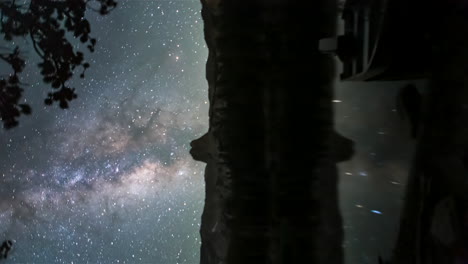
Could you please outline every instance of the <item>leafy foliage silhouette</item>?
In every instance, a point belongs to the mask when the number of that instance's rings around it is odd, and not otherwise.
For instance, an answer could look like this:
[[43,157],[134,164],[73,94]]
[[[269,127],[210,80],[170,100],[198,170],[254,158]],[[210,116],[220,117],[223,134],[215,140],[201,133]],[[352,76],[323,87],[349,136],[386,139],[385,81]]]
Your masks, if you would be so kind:
[[9,253],[13,245],[13,242],[10,240],[5,240],[0,246],[0,259],[7,259]]
[[[96,39],[90,36],[91,26],[85,15],[86,10],[92,10],[104,16],[117,6],[116,0],[26,0],[22,1],[14,0],[0,0],[0,33],[5,41],[13,43],[16,37],[26,38],[30,40],[35,51],[42,60],[38,65],[44,82],[51,85],[51,90],[44,102],[47,106],[57,102],[62,109],[68,108],[69,102],[77,97],[75,90],[66,84],[73,76],[77,68],[82,69],[79,77],[84,78],[86,69],[91,66],[84,58],[84,53],[76,49],[70,41],[67,32],[71,34],[87,47],[90,52],[95,51]],[[22,55],[20,48],[17,44],[13,49],[6,52],[0,52],[0,60],[8,64],[12,71],[6,77],[0,78],[0,115],[4,128],[9,129],[18,125],[18,117],[22,114],[29,115],[33,111],[28,104],[19,104],[22,97],[24,85],[20,82],[20,75],[24,70],[26,62]]]

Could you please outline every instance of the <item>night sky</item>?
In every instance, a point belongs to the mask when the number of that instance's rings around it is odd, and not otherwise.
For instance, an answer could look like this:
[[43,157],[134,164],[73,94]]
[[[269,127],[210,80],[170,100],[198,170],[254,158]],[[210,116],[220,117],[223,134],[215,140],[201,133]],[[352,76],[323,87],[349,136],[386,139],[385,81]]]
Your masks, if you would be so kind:
[[[0,239],[13,239],[15,244],[7,263],[185,263],[194,264],[199,262],[199,228],[204,196],[203,164],[192,161],[188,153],[190,141],[202,135],[208,128],[208,94],[205,73],[207,50],[204,42],[199,0],[162,1],[120,0],[118,8],[104,18],[90,11],[88,17],[92,25],[92,35],[98,39],[96,53],[85,56],[92,64],[84,79],[76,78],[71,82],[79,96],[66,111],[42,105],[49,87],[43,84],[35,66],[38,60],[29,44],[23,47],[30,63],[23,81],[29,84],[25,97],[33,107],[33,116],[21,118],[19,127],[9,131],[0,130]],[[340,174],[341,208],[345,219],[347,264],[376,263],[377,254],[388,255],[396,233],[399,209],[407,169],[412,153],[412,142],[409,138],[409,129],[395,111],[394,97],[400,84],[373,84],[342,84],[338,86],[336,107],[337,127],[342,134],[356,141],[357,152],[353,160],[342,164]]]
[[33,107],[33,116],[20,119],[20,126],[10,131],[0,130],[0,238],[16,240],[8,263],[199,263],[199,228],[204,196],[203,164],[194,162],[188,154],[190,141],[206,133],[208,116],[207,91],[204,70],[207,53],[203,36],[200,1],[151,1],[119,0],[119,7],[105,18],[89,11],[88,16],[92,25],[92,35],[98,38],[96,53],[85,56],[92,64],[84,79],[75,78],[71,85],[77,88],[78,99],[72,102],[69,110],[63,111],[56,106],[44,108],[43,103],[48,87],[43,84],[35,66],[38,60],[30,46],[24,46],[30,63],[24,82],[29,83],[25,97]]

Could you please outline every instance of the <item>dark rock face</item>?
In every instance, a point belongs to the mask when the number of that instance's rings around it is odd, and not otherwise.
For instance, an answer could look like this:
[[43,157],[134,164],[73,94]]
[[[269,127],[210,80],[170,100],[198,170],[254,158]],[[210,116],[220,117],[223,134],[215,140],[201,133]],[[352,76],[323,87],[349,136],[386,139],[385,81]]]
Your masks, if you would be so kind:
[[461,14],[459,7],[448,1],[430,1],[428,16],[437,18],[430,28],[433,53],[428,55],[431,59],[432,74],[422,113],[422,126],[418,138],[417,149],[408,181],[398,240],[396,245],[392,263],[397,264],[465,263],[468,255],[468,180],[468,163],[466,157],[468,146],[468,49],[468,21],[465,14]]
[[227,227],[227,223],[229,216],[226,210],[226,202],[231,196],[230,174],[228,169],[220,154],[220,146],[219,139],[213,136],[218,133],[220,122],[216,120],[220,116],[214,113],[216,108],[223,103],[222,99],[216,93],[216,89],[215,85],[217,76],[217,50],[214,45],[214,37],[216,33],[216,29],[214,26],[214,14],[218,1],[202,1],[203,8],[202,15],[204,22],[204,30],[205,38],[209,51],[206,67],[206,77],[209,88],[210,113],[209,111],[210,123],[210,127],[208,132],[200,138],[191,143],[192,148],[190,152],[194,159],[206,163],[205,174],[205,204],[202,216],[200,233],[202,241],[200,263],[207,264],[219,264],[226,263],[226,259],[230,240],[230,231]]
[[205,37],[209,51],[207,66],[210,106],[210,129],[204,136],[192,142],[191,154],[196,159],[207,163],[205,174],[206,196],[201,229],[202,243],[201,264],[238,263],[308,263],[339,264],[343,262],[341,243],[343,236],[337,198],[337,177],[336,162],[351,158],[353,150],[352,142],[337,134],[333,131],[332,82],[335,73],[333,58],[318,52],[318,39],[335,35],[336,21],[336,2],[328,0],[312,1],[270,0],[251,0],[247,2],[232,0],[202,0]]
[[226,220],[223,214],[224,208],[223,201],[230,195],[229,186],[229,180],[226,173],[223,169],[223,165],[219,163],[217,147],[212,135],[209,131],[205,135],[191,143],[191,154],[195,160],[202,161],[207,163],[205,170],[205,204],[201,222],[201,228],[200,232],[202,241],[201,252],[201,263],[222,263],[227,254],[227,248],[229,241],[229,231],[226,227]]

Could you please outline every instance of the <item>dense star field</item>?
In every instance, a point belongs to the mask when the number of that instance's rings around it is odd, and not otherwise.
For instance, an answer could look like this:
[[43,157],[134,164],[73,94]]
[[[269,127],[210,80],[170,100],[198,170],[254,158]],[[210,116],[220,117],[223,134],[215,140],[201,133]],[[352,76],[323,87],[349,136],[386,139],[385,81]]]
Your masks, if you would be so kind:
[[78,99],[72,102],[69,110],[42,106],[46,91],[35,66],[37,60],[30,44],[23,47],[28,56],[29,64],[24,82],[29,84],[25,97],[33,108],[33,116],[21,118],[19,127],[9,131],[0,131],[0,239],[12,239],[15,243],[7,263],[197,263],[199,259],[199,226],[204,197],[203,164],[194,162],[188,154],[190,141],[200,136],[207,130],[208,108],[204,67],[207,55],[203,34],[199,1],[161,1],[119,0],[119,6],[110,15],[102,17],[93,12],[87,12],[92,26],[92,35],[98,39],[96,53],[85,55],[92,65],[84,79],[75,78],[72,86],[77,88]]
[[[71,102],[69,110],[59,110],[58,106],[43,107],[48,87],[43,83],[35,65],[38,60],[30,44],[24,42],[23,49],[29,57],[24,82],[28,84],[25,96],[33,108],[33,116],[21,117],[19,127],[6,131],[0,128],[0,240],[10,239],[15,242],[7,263],[154,263],[158,264],[199,263],[200,238],[199,231],[204,198],[203,164],[195,162],[188,154],[190,141],[199,137],[208,130],[208,95],[205,71],[207,52],[204,39],[200,0],[118,0],[119,6],[107,16],[102,17],[93,12],[88,12],[93,37],[98,38],[96,53],[85,55],[91,66],[84,79],[74,78],[70,86],[77,88],[78,99]],[[389,256],[398,226],[398,217],[408,164],[411,158],[413,143],[409,137],[409,128],[396,114],[394,99],[401,84],[355,84],[345,83],[338,86],[336,100],[336,126],[339,132],[356,141],[356,154],[353,159],[340,165],[340,199],[346,234],[345,247],[347,264],[377,263],[377,255]]]

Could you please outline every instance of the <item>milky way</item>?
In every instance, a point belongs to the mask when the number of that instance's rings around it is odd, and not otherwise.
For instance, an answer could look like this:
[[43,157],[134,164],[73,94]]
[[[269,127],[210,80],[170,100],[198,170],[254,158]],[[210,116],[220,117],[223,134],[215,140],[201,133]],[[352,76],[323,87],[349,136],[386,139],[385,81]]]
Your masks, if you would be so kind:
[[204,196],[203,185],[203,164],[195,163],[188,154],[190,141],[202,135],[207,129],[207,85],[203,75],[207,52],[204,44],[199,1],[157,1],[119,0],[119,7],[108,16],[102,17],[91,12],[87,15],[93,26],[92,33],[98,40],[96,53],[86,55],[91,64],[85,79],[72,80],[71,85],[77,88],[78,99],[72,102],[69,110],[63,111],[54,107],[44,107],[42,103],[46,89],[34,67],[35,58],[30,46],[25,46],[30,64],[24,82],[29,84],[25,97],[33,107],[33,116],[21,118],[19,128],[0,132],[0,238],[16,241],[8,262],[16,263],[197,263],[199,259],[199,225]]
[[[67,111],[43,106],[47,86],[43,84],[35,66],[37,59],[28,42],[23,48],[28,56],[29,65],[23,82],[28,84],[25,97],[33,107],[33,115],[20,119],[20,126],[10,131],[0,130],[0,239],[13,239],[15,244],[7,263],[185,263],[194,264],[199,262],[199,225],[204,196],[203,175],[204,165],[193,161],[188,154],[189,142],[207,131],[208,95],[204,69],[207,53],[204,43],[199,0],[164,1],[160,0],[119,0],[119,7],[106,17],[89,12],[88,17],[93,27],[92,35],[98,39],[96,53],[86,55],[91,64],[85,79],[74,79],[70,85],[76,88],[79,96]],[[341,208],[345,219],[347,264],[376,263],[378,254],[389,256],[398,226],[398,215],[406,171],[411,158],[412,142],[409,138],[409,130],[395,113],[393,101],[399,85],[343,84],[337,94],[337,129],[357,142],[357,152],[352,161],[341,164],[340,180]]]

